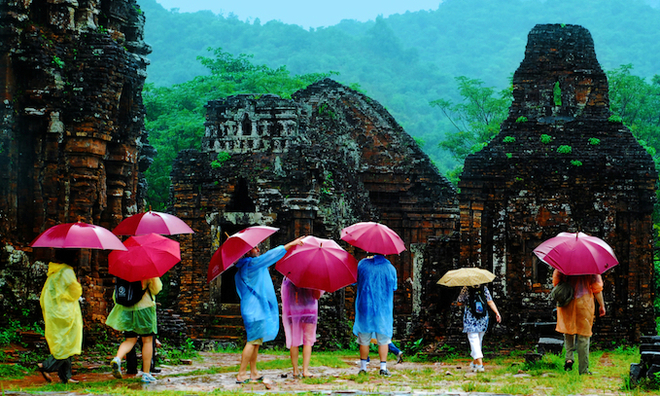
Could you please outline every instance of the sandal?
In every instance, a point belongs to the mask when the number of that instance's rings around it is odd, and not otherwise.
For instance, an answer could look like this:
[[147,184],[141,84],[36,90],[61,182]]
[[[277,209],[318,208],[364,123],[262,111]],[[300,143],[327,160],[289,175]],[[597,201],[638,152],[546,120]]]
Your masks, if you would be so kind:
[[569,360],[565,362],[564,369],[566,371],[571,371],[573,367],[574,362],[573,360]]
[[238,380],[238,377],[236,380],[236,384],[245,384],[250,382],[251,380],[252,379],[248,378],[242,381]]
[[52,378],[48,372],[44,371],[43,365],[42,363],[38,363],[37,366],[38,369],[45,380],[49,383],[53,382],[52,381]]

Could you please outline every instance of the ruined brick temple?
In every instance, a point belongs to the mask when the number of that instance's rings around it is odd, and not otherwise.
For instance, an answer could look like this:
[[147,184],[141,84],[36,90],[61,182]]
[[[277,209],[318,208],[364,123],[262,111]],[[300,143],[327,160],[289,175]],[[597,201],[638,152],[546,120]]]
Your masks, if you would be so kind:
[[[125,216],[136,212],[142,203],[139,172],[149,167],[142,154],[149,151],[143,120],[142,92],[150,48],[143,40],[144,16],[134,0],[96,1],[23,1],[5,0],[0,3],[0,69],[2,106],[0,110],[0,228],[2,281],[0,285],[0,310],[6,313],[31,310],[41,317],[38,299],[50,254],[46,249],[31,250],[27,245],[42,231],[55,224],[81,221],[112,228]],[[108,312],[113,278],[107,274],[107,252],[87,251],[75,265],[83,287],[85,325],[88,330],[104,320]]]
[[602,238],[613,247],[620,264],[604,275],[607,316],[596,320],[595,331],[597,340],[637,339],[641,335],[655,333],[655,317],[653,307],[653,230],[652,213],[658,175],[651,157],[619,120],[610,119],[607,78],[596,59],[593,41],[587,29],[572,25],[538,25],[530,32],[524,59],[513,77],[513,104],[500,132],[486,148],[466,159],[460,184],[461,238],[460,264],[464,266],[480,266],[491,270],[498,275],[493,287],[500,305],[511,323],[550,319],[547,296],[552,284],[550,267],[537,260],[532,252],[538,244],[562,231],[581,231]]
[[[306,234],[339,240],[339,230],[358,221],[379,221],[391,227],[406,241],[407,251],[390,258],[397,270],[399,284],[395,296],[395,339],[462,343],[460,308],[452,304],[458,291],[435,284],[448,269],[477,265],[498,275],[491,288],[505,321],[490,333],[490,339],[526,345],[525,322],[552,321],[551,268],[535,259],[532,250],[541,242],[563,231],[581,231],[601,237],[613,246],[621,264],[604,275],[608,316],[596,322],[597,340],[634,340],[654,331],[652,214],[658,176],[651,158],[621,122],[610,118],[607,79],[598,63],[589,31],[575,25],[537,25],[530,33],[524,60],[514,75],[514,102],[498,136],[483,150],[467,158],[458,191],[441,175],[415,142],[377,101],[328,78],[284,98],[266,94],[245,94],[208,102],[202,149],[181,151],[172,167],[171,213],[186,221],[196,233],[179,236],[183,261],[168,273],[166,293],[173,312],[185,321],[189,335],[199,338],[241,339],[243,332],[231,269],[207,285],[208,260],[228,235],[253,224],[279,227],[264,249]],[[3,308],[24,305],[38,310],[38,293],[45,276],[45,259],[26,246],[39,232],[52,225],[79,219],[112,228],[123,218],[143,208],[140,172],[147,168],[149,148],[144,131],[141,97],[149,49],[142,39],[143,15],[131,0],[92,3],[52,2],[9,3],[2,17],[3,118],[0,139],[0,229]],[[86,300],[85,319],[88,332],[107,315],[113,280],[107,273],[107,253],[93,252],[81,258],[79,268]],[[351,339],[354,286],[322,297],[319,345],[333,346]],[[359,260],[365,253],[344,244]],[[283,278],[273,269],[276,285]]]
[[[213,336],[220,323],[230,320],[241,330],[232,270],[228,271],[207,287],[206,272],[210,258],[226,235],[255,224],[264,224],[279,227],[280,231],[269,239],[274,244],[284,243],[300,235],[312,235],[339,240],[340,229],[360,220],[380,221],[394,228],[408,244],[408,250],[393,259],[400,281],[395,297],[397,308],[397,328],[405,335],[413,317],[420,317],[425,298],[419,280],[424,269],[424,254],[428,238],[454,234],[458,229],[458,214],[455,189],[436,169],[414,141],[381,105],[364,95],[326,78],[294,94],[290,100],[271,95],[239,95],[209,103],[205,133],[201,151],[185,151],[179,155],[173,167],[174,214],[190,223],[196,231],[188,243],[183,242],[184,257],[178,275],[178,308],[189,318],[208,318],[207,325],[196,329],[204,336]],[[343,342],[350,333],[353,295],[353,287],[325,297],[323,307],[325,343],[332,340]],[[219,166],[212,166],[219,153],[229,153],[232,157]],[[365,253],[354,251],[357,257]]]

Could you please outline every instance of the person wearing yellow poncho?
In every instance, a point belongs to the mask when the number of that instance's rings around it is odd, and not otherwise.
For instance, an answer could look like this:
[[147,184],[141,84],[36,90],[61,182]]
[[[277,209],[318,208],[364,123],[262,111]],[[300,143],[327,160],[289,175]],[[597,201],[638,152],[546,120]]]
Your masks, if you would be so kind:
[[[45,325],[45,335],[51,354],[47,360],[37,366],[46,380],[50,382],[52,377],[47,373],[57,371],[62,383],[75,382],[72,378],[71,356],[81,354],[82,344],[82,317],[79,299],[82,294],[82,289],[71,266],[63,263],[49,262],[48,276],[41,293],[40,299]],[[61,262],[60,257],[76,252],[59,250],[56,253],[56,260]]]

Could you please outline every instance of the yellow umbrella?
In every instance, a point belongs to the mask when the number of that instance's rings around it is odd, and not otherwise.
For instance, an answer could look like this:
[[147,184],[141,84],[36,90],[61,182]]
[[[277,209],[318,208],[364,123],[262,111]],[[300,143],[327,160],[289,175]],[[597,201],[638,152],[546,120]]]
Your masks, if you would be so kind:
[[476,268],[463,268],[449,271],[436,283],[446,286],[474,286],[490,282],[495,278],[494,274],[487,270]]

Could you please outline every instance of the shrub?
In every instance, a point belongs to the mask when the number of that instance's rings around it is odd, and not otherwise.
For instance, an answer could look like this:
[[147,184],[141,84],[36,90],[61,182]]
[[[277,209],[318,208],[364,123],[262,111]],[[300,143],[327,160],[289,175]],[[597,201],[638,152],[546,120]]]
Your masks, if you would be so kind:
[[557,148],[557,152],[560,153],[564,154],[568,154],[572,153],[572,147],[568,145],[561,145]]

